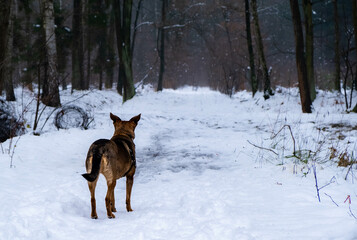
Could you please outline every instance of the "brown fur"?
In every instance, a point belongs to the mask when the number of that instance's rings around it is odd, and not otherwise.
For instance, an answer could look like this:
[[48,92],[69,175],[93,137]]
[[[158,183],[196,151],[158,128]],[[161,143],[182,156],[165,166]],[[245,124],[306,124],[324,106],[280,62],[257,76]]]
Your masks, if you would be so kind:
[[135,146],[133,142],[135,135],[134,131],[141,116],[140,114],[127,121],[123,121],[118,117],[110,113],[110,117],[113,121],[115,130],[113,136],[110,140],[104,139],[98,140],[91,145],[88,152],[86,160],[86,166],[87,174],[82,175],[88,180],[88,184],[91,196],[91,216],[94,220],[98,218],[96,208],[95,190],[98,179],[99,173],[102,173],[106,178],[108,189],[105,199],[108,218],[115,218],[114,212],[116,212],[115,204],[114,189],[116,185],[116,180],[122,177],[126,176],[126,208],[128,212],[132,210],[130,202],[133,180],[136,168],[135,159]]

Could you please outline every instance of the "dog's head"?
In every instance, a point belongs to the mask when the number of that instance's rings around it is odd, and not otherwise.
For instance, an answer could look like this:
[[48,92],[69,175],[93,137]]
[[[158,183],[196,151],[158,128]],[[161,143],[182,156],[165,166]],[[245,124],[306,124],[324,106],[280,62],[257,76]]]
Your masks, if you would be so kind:
[[137,115],[138,116],[133,117],[128,121],[123,121],[117,116],[111,113],[110,112],[110,117],[113,121],[114,129],[115,127],[114,136],[119,135],[126,135],[132,138],[133,139],[135,138],[135,134],[134,132],[139,120],[140,120],[141,116],[141,114]]

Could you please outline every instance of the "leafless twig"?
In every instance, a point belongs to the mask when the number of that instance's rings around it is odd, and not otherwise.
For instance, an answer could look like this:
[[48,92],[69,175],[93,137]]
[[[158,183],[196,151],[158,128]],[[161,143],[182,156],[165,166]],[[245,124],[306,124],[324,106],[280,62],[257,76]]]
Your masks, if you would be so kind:
[[346,181],[349,173],[352,169],[353,165],[353,162],[349,167],[345,177],[345,179]]
[[291,127],[290,125],[286,125],[282,126],[280,130],[270,138],[273,139],[286,127],[289,129],[293,142],[293,154],[295,157],[296,150],[296,146],[295,139],[292,132]]
[[335,202],[331,196],[325,193],[324,194],[329,197],[334,204],[338,207],[340,206]]
[[[10,155],[10,168],[13,168],[14,167],[13,162],[13,158],[15,151],[15,147],[16,149],[17,144],[21,137],[21,134],[16,141],[14,147],[13,145],[12,151]],[[10,149],[9,150],[10,152]]]
[[277,153],[271,149],[262,147],[254,144],[252,143],[248,140],[247,141],[247,142],[255,147],[259,148],[260,149],[266,150],[271,152],[278,156],[278,153]]
[[318,189],[320,190],[325,187],[333,183],[335,183],[336,178],[337,177],[333,176],[328,183]]
[[313,171],[315,180],[315,185],[317,193],[317,196],[320,203],[321,201],[319,191],[320,190],[318,186],[317,175],[316,171],[316,167],[315,162],[312,167],[313,167]]
[[350,214],[353,218],[357,220],[357,218],[353,213],[351,209],[351,205],[349,203],[349,210]]

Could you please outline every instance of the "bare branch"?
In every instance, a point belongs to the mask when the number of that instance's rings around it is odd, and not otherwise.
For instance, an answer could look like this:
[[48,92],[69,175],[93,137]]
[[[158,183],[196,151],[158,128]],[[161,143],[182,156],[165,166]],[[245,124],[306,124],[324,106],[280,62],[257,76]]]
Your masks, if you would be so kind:
[[271,149],[262,147],[254,144],[252,143],[248,140],[247,141],[247,142],[255,147],[259,148],[260,149],[266,150],[271,152],[278,156],[278,153],[277,153]]
[[329,197],[334,204],[338,207],[340,206],[333,200],[331,196],[325,193],[324,194]]
[[293,151],[293,155],[295,156],[296,150],[296,146],[295,139],[292,132],[291,127],[290,125],[284,125],[277,133],[273,135],[270,139],[274,139],[286,126],[289,130],[293,141],[293,147],[294,147]]

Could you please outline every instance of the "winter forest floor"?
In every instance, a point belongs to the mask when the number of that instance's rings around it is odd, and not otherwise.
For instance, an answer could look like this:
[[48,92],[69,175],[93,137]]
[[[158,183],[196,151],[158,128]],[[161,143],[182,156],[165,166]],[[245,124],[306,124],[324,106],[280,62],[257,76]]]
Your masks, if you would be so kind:
[[[156,93],[146,86],[131,100],[122,105],[122,98],[113,90],[76,92],[64,91],[60,95],[63,104],[70,102],[85,109],[94,119],[87,131],[76,128],[57,130],[53,124],[53,113],[38,136],[33,135],[31,130],[36,104],[32,93],[17,88],[17,101],[13,106],[19,115],[23,112],[29,128],[26,134],[0,144],[0,239],[241,239],[339,239],[348,240],[357,239],[357,208],[356,167],[338,167],[337,163],[342,159],[353,164],[356,158],[357,114],[346,114],[344,107],[344,97],[335,93],[319,91],[312,114],[302,114],[297,89],[283,89],[269,100],[264,101],[261,93],[252,99],[250,92],[240,92],[231,97],[203,88],[194,89],[190,87]],[[141,112],[142,116],[136,129],[137,166],[132,195],[132,207],[134,211],[129,213],[125,209],[125,179],[120,179],[115,190],[117,212],[115,219],[107,219],[104,200],[107,188],[104,176],[100,177],[96,191],[98,220],[90,219],[90,196],[86,181],[80,175],[85,172],[85,159],[90,144],[100,138],[110,138],[114,131],[109,115],[110,111],[126,121]],[[39,124],[41,128],[52,109],[46,108]],[[320,203],[316,195],[319,187]],[[293,153],[295,140],[295,158]]]

